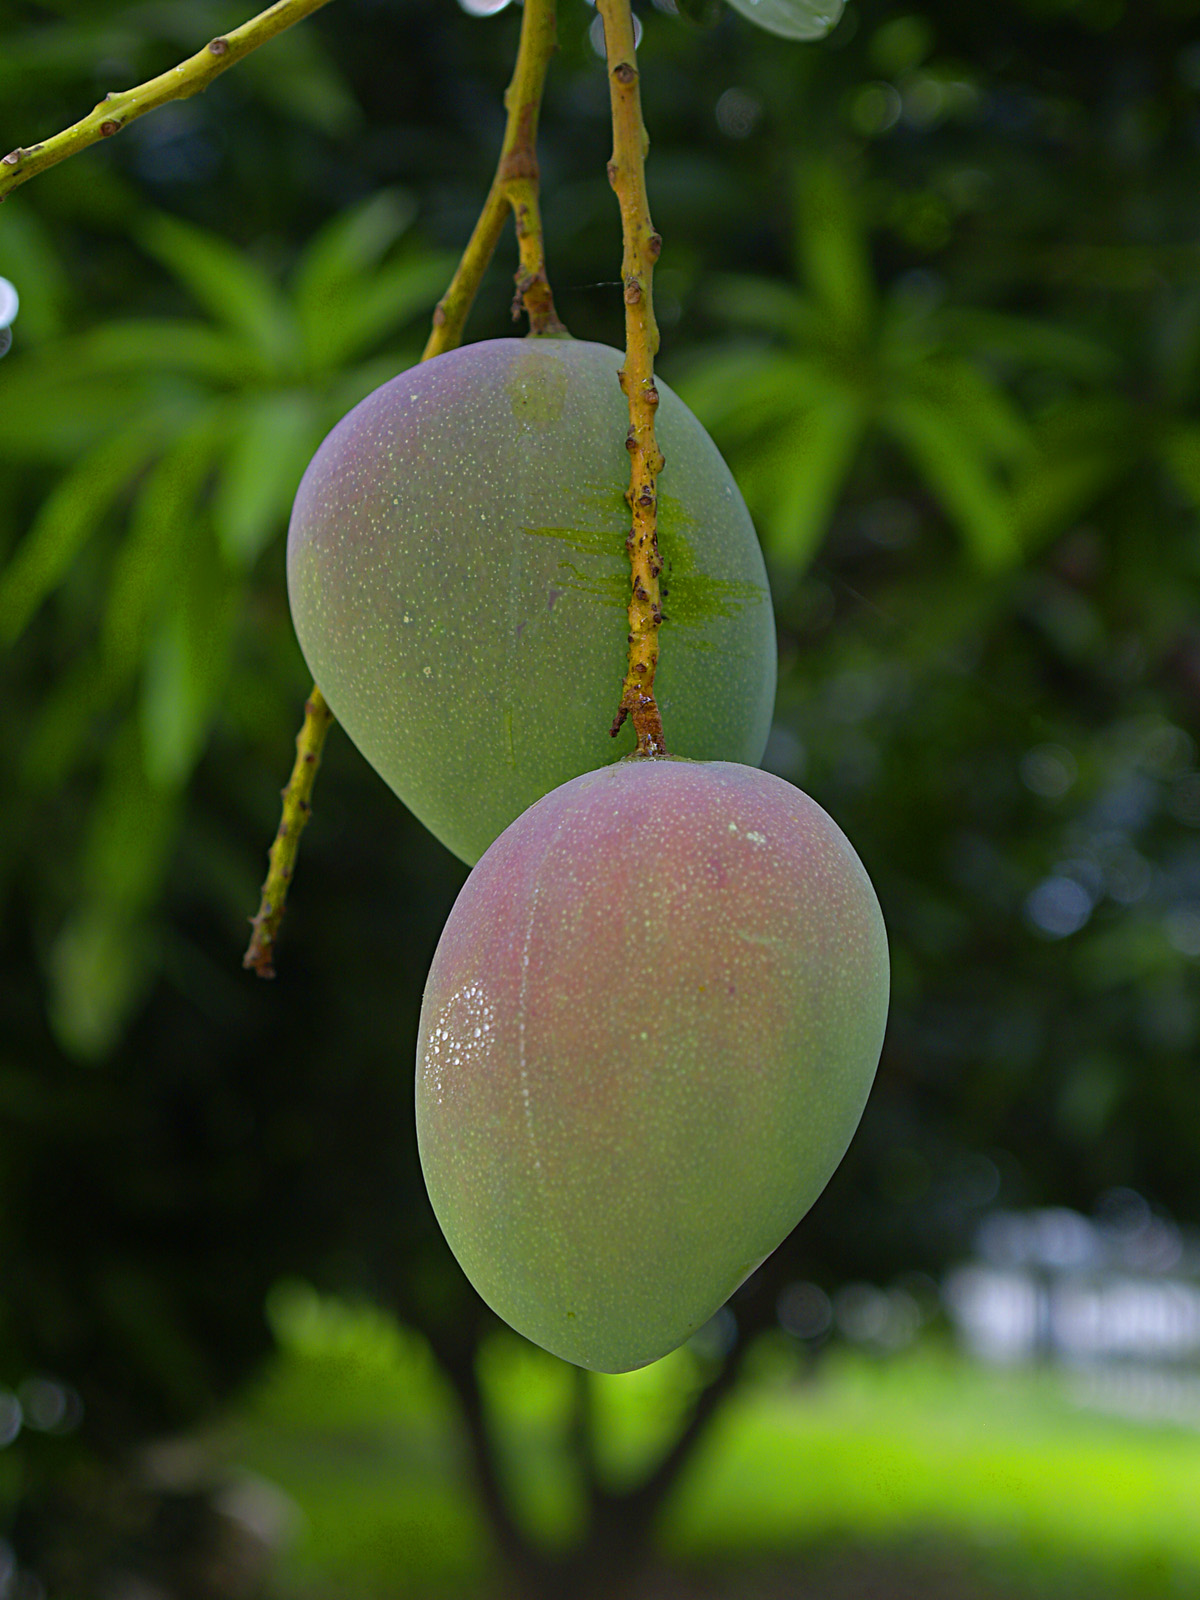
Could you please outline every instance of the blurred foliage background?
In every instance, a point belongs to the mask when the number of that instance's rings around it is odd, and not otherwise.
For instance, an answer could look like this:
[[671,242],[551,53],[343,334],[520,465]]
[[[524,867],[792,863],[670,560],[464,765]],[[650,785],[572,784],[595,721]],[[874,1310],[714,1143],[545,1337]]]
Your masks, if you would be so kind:
[[[291,493],[317,440],[363,393],[417,358],[431,310],[491,180],[518,17],[468,15],[450,0],[339,0],[214,83],[25,186],[0,209],[0,270],[21,292],[12,350],[0,365],[0,620],[4,754],[0,784],[0,1486],[0,1593],[31,1599],[479,1593],[506,1573],[521,1595],[910,1595],[1193,1594],[1200,1572],[1195,1434],[1109,1430],[1071,1410],[1043,1373],[1011,1389],[949,1355],[939,1285],[990,1214],[1047,1206],[1200,1222],[1200,1142],[1200,538],[1200,0],[996,0],[988,6],[853,0],[825,43],[787,45],[726,12],[705,28],[644,5],[641,53],[664,374],[706,421],[745,489],[771,566],[782,655],[769,767],[812,792],[852,837],[876,884],[893,939],[894,1007],[877,1086],[850,1154],[813,1213],[692,1348],[627,1383],[580,1379],[500,1332],[442,1245],[418,1179],[410,1101],[417,1009],[428,959],[465,870],[429,839],[335,729],[271,987],[239,967],[308,680],[288,621],[282,552]],[[30,144],[246,18],[214,0],[0,2],[0,143]],[[585,0],[564,0],[541,140],[548,259],[560,312],[576,336],[623,342],[606,87]],[[512,251],[490,272],[468,336],[507,334]]]

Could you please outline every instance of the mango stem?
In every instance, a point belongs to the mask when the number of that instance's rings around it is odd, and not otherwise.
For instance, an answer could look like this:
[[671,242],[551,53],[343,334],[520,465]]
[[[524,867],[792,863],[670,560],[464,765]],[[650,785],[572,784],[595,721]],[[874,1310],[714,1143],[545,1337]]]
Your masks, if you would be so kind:
[[[525,308],[532,335],[566,332],[556,314],[545,266],[536,147],[537,126],[549,61],[556,48],[556,0],[525,0],[514,72],[504,98],[507,122],[496,173],[478,220],[449,285],[433,314],[433,326],[421,358],[423,362],[459,346],[470,309],[493,255],[509,211],[514,215],[519,259],[513,317]],[[274,977],[273,954],[297,854],[300,834],[310,815],[310,799],[323,743],[334,716],[315,683],[306,702],[304,723],[297,738],[298,757],[283,795],[283,818],[269,854],[269,868],[243,965],[265,978]]]
[[507,121],[496,172],[480,216],[448,288],[433,314],[433,327],[421,360],[426,360],[458,346],[470,310],[510,211],[514,217],[519,257],[513,312],[515,320],[524,308],[532,335],[566,332],[556,313],[546,271],[539,197],[539,169],[536,151],[538,120],[550,57],[557,48],[555,0],[525,0],[515,70],[504,97]]
[[232,31],[212,39],[207,45],[178,65],[133,89],[110,92],[86,117],[57,134],[28,147],[19,147],[0,159],[0,201],[22,183],[93,144],[117,134],[133,120],[168,103],[188,97],[207,88],[215,78],[263,44],[322,7],[329,0],[280,0]]
[[314,686],[306,703],[304,721],[296,741],[297,754],[291,775],[283,793],[283,815],[270,851],[268,874],[263,886],[260,910],[252,920],[253,932],[250,944],[243,958],[243,965],[265,979],[275,977],[273,962],[275,944],[298,851],[300,838],[311,812],[310,800],[326,736],[334,717],[319,689]]
[[659,582],[662,565],[657,538],[657,478],[665,462],[655,438],[654,418],[659,399],[652,366],[660,343],[652,298],[653,267],[663,244],[650,219],[644,167],[649,143],[642,116],[630,0],[596,0],[604,27],[613,128],[613,152],[607,173],[620,205],[623,239],[622,277],[626,332],[626,358],[619,377],[629,405],[628,447],[631,463],[631,482],[625,497],[632,513],[632,528],[625,544],[631,562],[631,591],[628,609],[628,668],[611,733],[615,736],[628,716],[637,736],[637,756],[653,756],[667,753],[662,723],[653,688],[659,653],[658,631],[663,620]]

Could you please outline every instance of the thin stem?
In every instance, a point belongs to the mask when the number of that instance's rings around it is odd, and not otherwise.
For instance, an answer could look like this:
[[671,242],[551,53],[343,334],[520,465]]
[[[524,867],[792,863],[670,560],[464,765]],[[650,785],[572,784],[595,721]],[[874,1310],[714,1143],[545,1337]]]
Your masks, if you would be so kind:
[[254,970],[261,978],[274,978],[273,956],[275,944],[285,907],[287,893],[298,852],[300,837],[310,815],[310,800],[327,732],[333,720],[332,712],[315,684],[306,703],[304,721],[296,741],[296,760],[288,783],[283,791],[283,815],[269,854],[268,874],[263,886],[259,912],[251,920],[254,932],[243,960],[244,967]]
[[[448,288],[434,312],[431,332],[421,359],[425,361],[456,347],[480,284],[490,262],[510,209],[515,218],[520,264],[516,279],[515,317],[524,307],[532,335],[565,332],[556,314],[546,272],[538,195],[539,174],[535,148],[538,119],[550,57],[556,48],[556,0],[525,0],[517,56],[512,80],[505,94],[507,122],[496,174],[475,227]],[[283,915],[301,832],[309,814],[309,802],[324,737],[334,716],[314,683],[297,745],[301,753],[283,795],[283,820],[270,852],[270,866],[245,963],[263,977],[273,977],[273,947]]]
[[538,120],[549,61],[556,48],[556,0],[525,0],[514,72],[504,98],[507,120],[496,172],[480,216],[449,287],[433,314],[433,327],[421,360],[427,360],[459,345],[466,320],[501,234],[509,210],[513,211],[520,259],[513,310],[514,318],[524,309],[529,319],[531,335],[565,332],[556,314],[546,272],[539,202],[539,172],[536,150]]
[[108,94],[88,116],[39,144],[16,149],[0,159],[0,202],[13,190],[41,172],[105,138],[112,137],[137,118],[172,101],[186,98],[207,88],[216,77],[257,48],[330,2],[326,0],[276,0],[275,4],[231,32],[214,38],[202,49],[177,66],[135,88]]
[[657,544],[657,477],[665,462],[655,438],[654,417],[659,398],[652,366],[660,344],[652,297],[653,268],[663,244],[650,219],[644,169],[649,140],[643,123],[630,0],[596,0],[605,34],[614,141],[608,175],[620,205],[624,246],[622,274],[626,329],[626,359],[619,378],[628,400],[630,423],[627,441],[631,459],[631,482],[626,497],[632,513],[632,529],[626,543],[632,568],[628,621],[628,668],[612,732],[615,736],[628,716],[637,734],[637,755],[662,755],[667,750],[653,685],[659,655],[658,632],[662,620],[659,575],[663,567]]

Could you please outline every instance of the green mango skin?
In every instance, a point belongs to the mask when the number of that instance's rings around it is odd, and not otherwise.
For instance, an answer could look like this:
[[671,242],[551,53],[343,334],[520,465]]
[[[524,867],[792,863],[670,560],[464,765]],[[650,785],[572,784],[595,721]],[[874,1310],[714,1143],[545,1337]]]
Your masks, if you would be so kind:
[[416,1111],[419,1151],[431,1203],[451,1248],[481,1297],[517,1331],[567,1361],[604,1373],[631,1370],[667,1354],[701,1326],[804,1216],[841,1160],[865,1106],[882,1045],[889,994],[888,950],[882,915],[866,871],[841,830],[813,800],[775,776],[737,764],[636,758],[574,779],[533,805],[487,851],[459,893],[436,952],[424,995],[417,1054]]
[[[558,338],[496,340],[467,346],[414,368],[376,390],[336,426],[313,458],[296,497],[288,541],[288,590],[296,631],[310,670],[345,731],[403,801],[453,852],[472,864],[511,821],[546,792],[582,772],[613,762],[634,748],[632,727],[609,737],[626,667],[629,593],[627,403],[616,378],[623,355],[605,346]],[[745,504],[711,438],[664,382],[655,428],[667,462],[659,481],[659,535],[667,593],[656,690],[670,752],[695,759],[761,760],[775,695],[775,626],[763,561]]]

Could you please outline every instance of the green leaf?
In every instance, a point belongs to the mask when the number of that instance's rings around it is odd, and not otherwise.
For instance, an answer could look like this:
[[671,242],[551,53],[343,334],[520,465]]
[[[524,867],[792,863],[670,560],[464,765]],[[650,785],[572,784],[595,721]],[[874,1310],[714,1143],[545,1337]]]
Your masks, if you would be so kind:
[[966,353],[986,356],[997,361],[1035,370],[1056,372],[1085,381],[1102,381],[1119,371],[1119,361],[1112,349],[1064,325],[1055,325],[1008,313],[963,307],[941,309],[932,319],[941,338]]
[[1160,445],[1160,456],[1180,488],[1188,497],[1194,507],[1200,510],[1200,424],[1188,423],[1172,429]]
[[12,645],[47,596],[64,580],[79,552],[126,489],[158,448],[161,431],[159,418],[142,415],[135,424],[90,452],[54,489],[42,505],[24,540],[0,577],[0,638]]
[[74,350],[84,370],[102,374],[128,369],[138,372],[161,370],[184,374],[208,382],[238,387],[261,378],[271,370],[244,339],[196,321],[165,319],[133,319],[104,324],[77,339]]
[[816,408],[805,414],[778,442],[778,494],[765,525],[767,550],[790,572],[796,573],[808,563],[822,541],[866,427],[867,413],[861,399],[850,391],[831,391]]
[[157,785],[180,786],[187,780],[206,743],[213,710],[229,673],[234,620],[240,591],[220,563],[213,538],[201,536],[190,543],[176,578],[166,612],[147,650],[140,706],[144,765],[149,779]]
[[927,361],[909,375],[909,379],[926,400],[953,416],[956,424],[972,437],[981,450],[998,463],[1011,464],[1028,455],[1033,447],[1033,431],[1024,415],[1004,389],[970,361],[943,357]]
[[103,900],[78,903],[51,948],[48,965],[49,1015],[53,1031],[64,1051],[84,1061],[95,1061],[104,1057],[117,1041],[130,1013],[144,994],[152,978],[154,955],[149,931],[130,913]]
[[189,541],[201,536],[197,527],[203,491],[226,426],[225,411],[213,408],[177,439],[148,474],[134,504],[128,532],[115,561],[103,622],[102,655],[105,669],[120,680],[134,673],[160,616],[164,596],[180,569]]
[[793,286],[774,280],[733,274],[716,275],[706,286],[702,301],[706,310],[739,326],[804,344],[819,340],[822,333],[821,309]]
[[1067,454],[1048,454],[1040,456],[1015,481],[1013,493],[1013,510],[1023,547],[1030,552],[1067,529],[1097,501],[1126,471],[1127,463],[1121,454],[1093,449]]
[[415,200],[403,189],[393,188],[379,192],[371,198],[336,215],[311,240],[302,253],[293,278],[293,296],[304,332],[325,317],[331,295],[341,295],[348,284],[354,283],[375,266],[412,223],[416,209]]
[[802,276],[845,342],[861,346],[868,342],[876,308],[874,280],[864,229],[859,217],[857,194],[838,165],[829,159],[812,159],[801,167],[798,176],[797,254]]
[[1089,396],[1064,404],[1038,424],[1036,451],[1018,474],[1014,486],[1014,508],[1024,546],[1033,548],[1065,530],[1125,476],[1147,445],[1145,425],[1126,400],[1118,395]]
[[810,41],[820,39],[830,32],[842,14],[844,0],[728,0],[729,4],[757,26],[775,35],[797,41]]
[[95,370],[79,351],[75,340],[41,346],[34,356],[0,362],[0,414],[8,423],[0,432],[0,459],[14,461],[27,470],[31,460],[74,465],[82,454],[137,421],[145,412],[177,404],[184,396],[156,394],[156,384],[146,382],[143,372],[119,373]]
[[311,361],[319,370],[340,366],[408,323],[414,316],[430,314],[454,266],[453,258],[443,254],[434,256],[423,253],[392,262],[367,281],[350,281],[327,295],[321,313],[306,330]]
[[177,831],[179,801],[177,792],[151,784],[139,757],[135,728],[129,723],[112,743],[99,793],[92,807],[78,869],[79,899],[49,953],[50,1015],[55,1032],[65,1048],[82,1058],[99,1058],[111,1047],[153,974],[155,951],[144,924],[144,910],[156,897]]
[[69,664],[47,689],[37,715],[22,746],[16,767],[22,789],[37,795],[58,789],[72,770],[94,753],[97,740],[104,737],[106,716],[121,688],[90,654]]
[[997,571],[1015,563],[1021,555],[1011,497],[972,434],[962,427],[952,412],[915,395],[907,394],[893,397],[883,410],[886,425],[904,444],[926,482],[950,518],[958,526],[980,567]]
[[820,404],[838,382],[820,362],[757,345],[730,346],[689,363],[672,385],[705,425],[715,432],[723,430],[742,438],[756,431],[778,427],[799,412]]
[[278,368],[285,366],[298,352],[299,338],[286,301],[271,278],[244,253],[217,236],[164,214],[157,214],[138,229],[139,240],[148,251],[170,269],[214,319],[242,336],[250,347]]
[[324,432],[314,397],[306,390],[249,396],[234,415],[231,437],[214,494],[212,511],[219,547],[228,564],[247,569],[275,535],[285,529],[297,486]]

